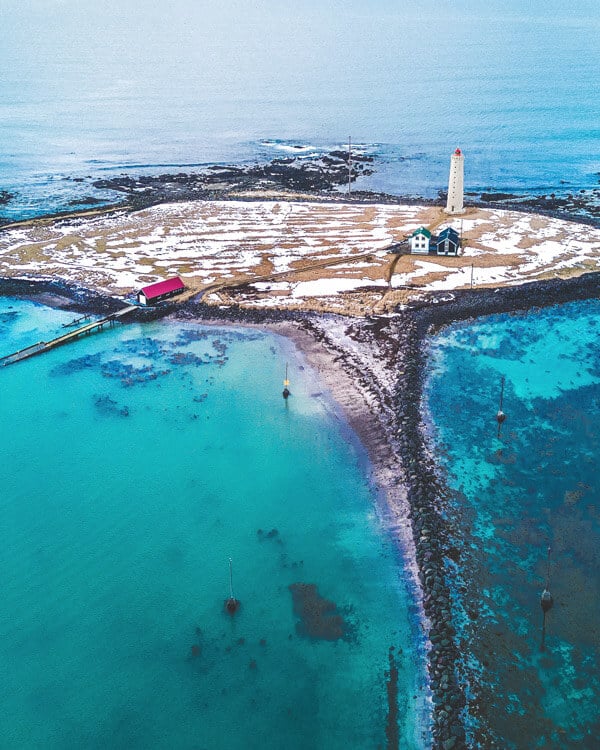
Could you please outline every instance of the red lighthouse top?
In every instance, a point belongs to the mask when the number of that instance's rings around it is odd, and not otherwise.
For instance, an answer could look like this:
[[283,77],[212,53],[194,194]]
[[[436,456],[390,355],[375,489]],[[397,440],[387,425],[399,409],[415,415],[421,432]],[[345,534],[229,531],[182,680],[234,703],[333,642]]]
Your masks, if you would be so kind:
[[457,148],[454,153],[456,154],[454,155],[461,155],[461,153],[462,153],[460,148]]

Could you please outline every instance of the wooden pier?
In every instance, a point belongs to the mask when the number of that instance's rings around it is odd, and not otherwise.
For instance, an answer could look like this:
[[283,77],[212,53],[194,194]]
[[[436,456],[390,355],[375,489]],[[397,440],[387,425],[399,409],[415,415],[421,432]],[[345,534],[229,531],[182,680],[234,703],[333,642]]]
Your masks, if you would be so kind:
[[[6,366],[12,364],[45,352],[72,341],[83,335],[102,330],[105,325],[113,325],[115,321],[129,314],[138,308],[134,305],[130,305],[101,319],[86,324],[76,329],[55,338],[47,342],[42,341],[0,358],[0,366]],[[78,320],[85,319],[86,316],[84,316]]]
[[91,314],[85,314],[67,323],[62,324],[62,328],[70,328],[90,319],[92,317]]

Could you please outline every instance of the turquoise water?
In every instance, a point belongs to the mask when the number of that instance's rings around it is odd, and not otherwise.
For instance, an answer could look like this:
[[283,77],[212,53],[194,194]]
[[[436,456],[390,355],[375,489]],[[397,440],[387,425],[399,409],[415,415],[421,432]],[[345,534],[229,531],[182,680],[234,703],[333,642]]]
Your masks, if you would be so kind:
[[459,145],[465,153],[466,190],[523,191],[536,194],[597,188],[600,175],[598,71],[600,64],[600,14],[596,0],[550,1],[525,4],[520,0],[456,0],[451,3],[425,0],[417,4],[383,0],[368,4],[358,0],[299,4],[226,0],[212,5],[180,0],[148,7],[116,0],[46,3],[39,0],[3,0],[0,9],[0,188],[14,192],[16,197],[0,210],[0,215],[13,219],[79,206],[83,197],[110,198],[90,187],[94,179],[117,174],[176,172],[209,163],[249,162],[289,155],[292,145],[308,146],[307,154],[344,146],[348,136],[378,156],[377,174],[363,186],[395,193],[434,196],[447,185],[450,153]]
[[[0,600],[0,678],[3,688],[2,748],[373,748],[386,746],[387,676],[391,646],[398,666],[398,706],[400,747],[422,747],[419,717],[423,670],[412,608],[397,549],[389,536],[376,494],[366,479],[366,458],[289,342],[258,331],[155,323],[117,327],[1,371],[0,438],[4,484],[1,497]],[[0,340],[7,351],[46,337],[73,315],[28,302],[0,299]],[[293,609],[290,584],[316,584],[320,595],[336,604],[344,638],[308,638]],[[234,588],[242,607],[233,619],[223,612],[229,589],[228,557],[233,558]],[[285,362],[289,361],[293,394],[286,405],[280,394]]]
[[[477,659],[471,663],[480,684],[479,710],[489,721],[504,748],[598,748],[600,740],[597,706],[600,700],[600,552],[600,479],[598,474],[600,399],[600,301],[590,300],[517,315],[499,315],[449,327],[434,338],[431,349],[432,368],[427,387],[428,404],[434,424],[434,442],[453,492],[451,506],[466,584],[462,589],[457,576],[457,617],[463,624],[462,636]],[[545,644],[542,651],[542,612],[539,599],[546,582],[549,546],[549,585],[555,604],[547,615]],[[496,419],[502,375],[507,379],[503,403],[507,418],[498,439]]]

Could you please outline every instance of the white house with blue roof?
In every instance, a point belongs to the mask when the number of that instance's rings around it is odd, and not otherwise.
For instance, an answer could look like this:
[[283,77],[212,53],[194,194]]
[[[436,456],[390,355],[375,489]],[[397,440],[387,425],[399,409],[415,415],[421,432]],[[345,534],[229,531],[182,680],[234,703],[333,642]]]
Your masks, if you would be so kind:
[[437,237],[432,235],[430,231],[424,227],[420,227],[412,233],[408,240],[411,254],[435,255],[454,256],[458,255],[461,245],[459,234],[453,227],[448,227],[441,231]]
[[432,238],[431,232],[424,227],[420,227],[412,233],[409,239],[410,251],[411,253],[420,254],[429,254],[430,250],[431,236]]

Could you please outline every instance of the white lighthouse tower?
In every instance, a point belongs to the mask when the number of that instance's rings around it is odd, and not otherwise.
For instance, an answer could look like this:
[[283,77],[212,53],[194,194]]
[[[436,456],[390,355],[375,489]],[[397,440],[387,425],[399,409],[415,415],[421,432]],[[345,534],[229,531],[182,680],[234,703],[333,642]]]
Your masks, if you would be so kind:
[[463,200],[464,188],[464,156],[458,147],[451,157],[447,203],[445,211],[449,214],[460,214],[464,212]]

